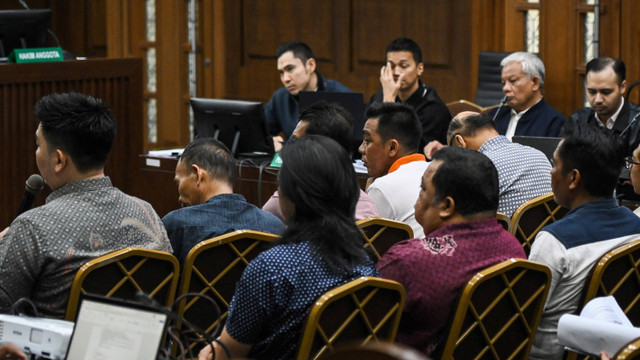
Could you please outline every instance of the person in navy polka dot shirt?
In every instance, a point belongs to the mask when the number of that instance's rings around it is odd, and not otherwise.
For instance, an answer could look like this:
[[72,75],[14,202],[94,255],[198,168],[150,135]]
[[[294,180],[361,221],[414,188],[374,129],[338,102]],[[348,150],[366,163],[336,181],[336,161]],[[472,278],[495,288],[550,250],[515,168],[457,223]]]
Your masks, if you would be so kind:
[[[262,253],[248,265],[239,282],[230,306],[226,324],[218,340],[225,345],[233,358],[242,357],[261,359],[293,359],[296,355],[305,320],[312,305],[320,296],[329,290],[361,276],[379,276],[375,266],[363,248],[362,235],[353,220],[359,189],[358,182],[347,152],[334,140],[322,136],[310,135],[289,142],[281,152],[283,164],[279,174],[280,203],[287,226],[280,241],[273,248]],[[212,347],[207,346],[200,352],[199,359],[212,359]],[[215,344],[215,359],[227,359],[227,355],[223,348]]]

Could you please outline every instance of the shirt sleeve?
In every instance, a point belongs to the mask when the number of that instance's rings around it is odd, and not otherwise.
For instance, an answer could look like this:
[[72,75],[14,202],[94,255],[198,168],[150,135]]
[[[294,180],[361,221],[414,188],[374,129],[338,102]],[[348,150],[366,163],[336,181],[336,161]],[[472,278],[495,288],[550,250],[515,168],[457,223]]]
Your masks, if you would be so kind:
[[553,298],[553,294],[559,282],[567,270],[567,250],[552,234],[546,231],[540,231],[537,235],[531,249],[529,260],[543,264],[549,267],[551,271],[551,283],[545,307],[546,308],[549,303],[549,299]]
[[269,320],[277,309],[277,297],[276,293],[278,286],[276,277],[272,276],[268,267],[259,257],[250,262],[237,285],[236,291],[230,305],[226,326],[227,331],[232,338],[241,343],[251,345],[258,342],[261,334],[267,326]]
[[375,205],[379,216],[383,218],[395,220],[396,219],[396,215],[392,205],[383,192],[376,186],[374,181],[368,188],[367,193]]
[[267,201],[263,206],[262,209],[263,210],[272,214],[279,218],[282,221],[284,221],[284,217],[281,211],[281,209],[279,203],[279,196],[278,191],[275,191],[274,193]]
[[21,218],[14,221],[5,235],[0,241],[0,307],[8,307],[12,306],[14,302],[23,297],[31,297],[31,291],[44,263],[43,252],[39,243],[37,234],[30,221]]

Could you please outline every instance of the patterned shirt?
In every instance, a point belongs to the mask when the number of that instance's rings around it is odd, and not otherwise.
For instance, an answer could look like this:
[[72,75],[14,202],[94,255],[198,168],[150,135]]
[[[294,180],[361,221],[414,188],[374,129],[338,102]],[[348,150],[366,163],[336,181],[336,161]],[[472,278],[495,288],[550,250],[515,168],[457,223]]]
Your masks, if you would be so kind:
[[510,258],[527,258],[518,240],[503,229],[495,219],[446,225],[428,234],[422,239],[405,240],[394,245],[384,254],[377,264],[381,277],[393,280],[402,284],[406,290],[405,306],[396,338],[396,342],[415,348],[429,356],[436,348],[445,336],[444,331],[463,288],[476,273],[490,266]]
[[361,276],[377,276],[378,272],[372,263],[358,266],[349,273],[338,276],[331,272],[324,263],[317,249],[307,242],[279,245],[262,253],[248,265],[237,285],[236,292],[230,305],[226,328],[230,336],[240,343],[252,345],[248,358],[265,359],[294,359],[296,354],[305,321],[312,304],[323,294],[329,290]]
[[139,199],[129,196],[112,186],[108,176],[69,183],[50,193],[45,204],[24,213],[14,220],[5,236],[0,242],[0,306],[7,307],[20,298],[26,297],[32,300],[43,316],[64,318],[70,289],[77,270],[88,261],[110,252],[130,246],[135,246],[171,252],[170,243],[160,219],[149,204]]
[[483,144],[478,151],[491,159],[497,169],[499,180],[499,206],[498,211],[510,217],[517,208],[527,201],[541,195],[551,192],[551,166],[549,161],[543,153],[536,149],[512,142],[504,136],[496,136]]

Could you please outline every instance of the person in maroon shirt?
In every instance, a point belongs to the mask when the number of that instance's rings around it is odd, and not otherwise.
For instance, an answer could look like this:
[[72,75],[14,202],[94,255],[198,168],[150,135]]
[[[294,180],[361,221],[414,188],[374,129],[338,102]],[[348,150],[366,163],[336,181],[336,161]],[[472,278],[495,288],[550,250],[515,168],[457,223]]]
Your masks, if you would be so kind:
[[464,285],[479,271],[509,258],[527,258],[518,240],[503,229],[496,219],[498,204],[498,178],[497,171],[491,160],[482,154],[468,149],[448,147],[436,152],[431,163],[423,175],[420,194],[415,206],[415,217],[424,230],[425,238],[406,240],[396,244],[385,253],[377,264],[381,277],[400,282],[406,289],[406,302],[396,340],[399,343],[413,347],[430,356],[446,336],[445,330]]

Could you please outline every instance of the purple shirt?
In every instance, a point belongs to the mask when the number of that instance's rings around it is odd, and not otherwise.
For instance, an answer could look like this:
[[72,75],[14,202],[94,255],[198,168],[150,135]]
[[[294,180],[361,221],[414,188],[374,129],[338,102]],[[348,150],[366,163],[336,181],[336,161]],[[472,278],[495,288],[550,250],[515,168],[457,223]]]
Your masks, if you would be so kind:
[[481,270],[510,258],[527,258],[518,240],[502,228],[495,219],[484,220],[448,225],[440,228],[421,239],[406,240],[396,244],[385,253],[377,264],[381,277],[397,281],[405,287],[406,293],[405,306],[396,339],[398,343],[410,346],[430,355],[447,334],[443,334],[463,288],[472,277]]

